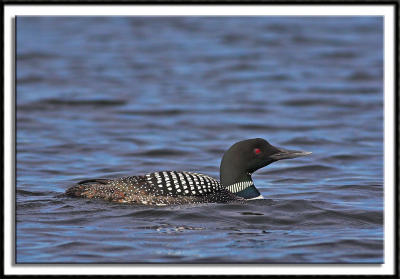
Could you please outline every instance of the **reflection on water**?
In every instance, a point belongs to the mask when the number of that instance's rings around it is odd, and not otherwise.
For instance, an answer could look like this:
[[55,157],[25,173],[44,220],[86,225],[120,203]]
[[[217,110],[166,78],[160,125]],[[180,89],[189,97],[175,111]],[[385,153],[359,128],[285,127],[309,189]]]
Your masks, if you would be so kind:
[[[383,84],[382,19],[377,17],[175,17],[162,18],[142,17],[34,17],[17,17],[17,259],[19,263],[42,262],[208,262],[317,263],[322,262],[381,263],[383,254]],[[67,187],[81,179],[132,175],[161,170],[181,170],[201,172],[218,178],[220,160],[224,151],[235,141],[261,136],[277,146],[312,151],[312,156],[275,163],[253,174],[254,182],[266,199],[240,204],[220,204],[155,208],[69,198],[62,195]]]

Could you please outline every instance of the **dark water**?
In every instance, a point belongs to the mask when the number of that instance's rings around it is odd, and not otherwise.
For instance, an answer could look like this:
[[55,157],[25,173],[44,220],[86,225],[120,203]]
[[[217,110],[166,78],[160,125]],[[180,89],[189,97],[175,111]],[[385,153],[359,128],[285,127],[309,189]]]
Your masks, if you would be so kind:
[[[69,18],[19,17],[17,21],[17,181],[16,197],[17,215],[17,243],[16,258],[18,263],[85,262],[166,262],[321,263],[382,263],[383,257],[383,82],[382,19],[377,17],[316,17],[200,18],[196,17],[168,18]],[[252,177],[266,199],[240,204],[218,204],[178,207],[148,207],[70,198],[62,195],[66,188],[81,179],[124,176],[162,170],[180,170],[195,171],[218,177],[220,160],[223,153],[234,141],[261,136],[277,146],[314,152],[311,156],[278,162],[256,172]]]

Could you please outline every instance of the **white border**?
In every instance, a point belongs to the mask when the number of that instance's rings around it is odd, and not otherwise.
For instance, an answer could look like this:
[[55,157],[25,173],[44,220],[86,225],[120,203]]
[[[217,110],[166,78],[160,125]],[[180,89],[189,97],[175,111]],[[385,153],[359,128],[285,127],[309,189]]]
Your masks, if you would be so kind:
[[[5,168],[4,203],[4,274],[10,274],[147,274],[264,274],[303,274],[346,274],[394,274],[394,198],[394,173],[394,88],[394,6],[376,5],[364,5],[328,6],[314,5],[270,6],[266,5],[244,6],[210,6],[204,5],[198,6],[122,5],[65,5],[4,5],[4,12],[4,94],[4,109],[5,113],[4,122],[4,164]],[[385,113],[384,122],[384,196],[385,202],[384,225],[385,241],[384,264],[380,265],[281,265],[182,265],[126,265],[122,266],[102,265],[13,265],[12,250],[14,246],[13,239],[14,212],[12,199],[14,182],[13,177],[13,103],[12,99],[13,73],[12,65],[13,59],[12,43],[13,33],[11,22],[16,15],[92,15],[124,16],[141,15],[208,15],[223,16],[232,15],[307,16],[384,16],[384,99],[384,109]]]

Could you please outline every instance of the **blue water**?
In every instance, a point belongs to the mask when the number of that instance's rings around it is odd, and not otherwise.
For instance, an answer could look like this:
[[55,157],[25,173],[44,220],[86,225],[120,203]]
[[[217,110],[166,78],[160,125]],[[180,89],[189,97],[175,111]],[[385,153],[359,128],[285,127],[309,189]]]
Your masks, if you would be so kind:
[[[17,126],[16,185],[16,263],[97,263],[101,262],[152,263],[383,263],[383,25],[381,17],[88,17],[18,17],[16,25],[17,36],[16,65],[16,122]],[[274,145],[290,149],[313,151],[311,156],[277,162],[253,174],[254,183],[266,199],[240,204],[211,204],[195,206],[148,207],[66,197],[62,194],[70,186],[83,179],[127,176],[162,170],[198,171],[218,178],[220,160],[224,151],[237,141],[261,136]]]

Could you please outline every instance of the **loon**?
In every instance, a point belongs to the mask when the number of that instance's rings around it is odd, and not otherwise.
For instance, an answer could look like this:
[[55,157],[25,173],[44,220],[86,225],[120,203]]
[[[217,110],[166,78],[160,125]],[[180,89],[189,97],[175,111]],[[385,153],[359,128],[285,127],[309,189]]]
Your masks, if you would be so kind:
[[180,171],[165,171],[149,173],[141,176],[131,176],[114,179],[91,179],[81,181],[66,190],[66,196],[81,197],[92,199],[102,199],[113,202],[149,205],[173,205],[207,203],[224,203],[257,199],[263,199],[263,197],[255,186],[251,176],[253,172],[278,160],[294,158],[311,154],[311,152],[288,150],[272,146],[266,140],[259,138],[240,141],[231,146],[224,154],[220,166],[220,181],[207,175],[192,172]]

